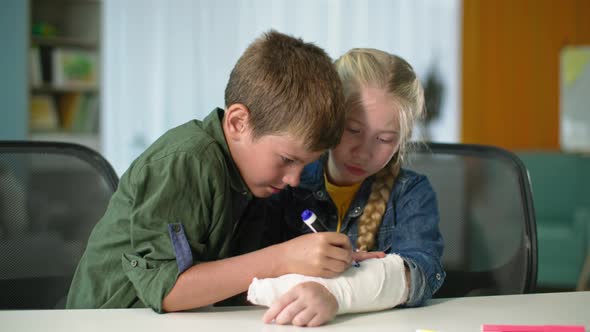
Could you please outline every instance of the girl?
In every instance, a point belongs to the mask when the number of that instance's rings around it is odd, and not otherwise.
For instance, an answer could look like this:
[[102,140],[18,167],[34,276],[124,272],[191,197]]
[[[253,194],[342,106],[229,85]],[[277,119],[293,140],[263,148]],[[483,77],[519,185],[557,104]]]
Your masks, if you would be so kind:
[[299,186],[285,191],[275,200],[276,213],[286,220],[284,234],[287,239],[311,232],[299,216],[307,208],[331,231],[346,233],[358,251],[380,251],[385,258],[363,261],[360,268],[351,268],[342,276],[332,279],[312,278],[299,275],[289,275],[273,279],[255,280],[250,287],[249,298],[253,303],[271,306],[262,319],[284,324],[315,326],[331,320],[336,313],[368,311],[391,308],[397,305],[420,306],[439,289],[445,276],[441,263],[443,241],[438,228],[439,217],[436,196],[427,178],[401,167],[415,121],[423,115],[424,105],[423,89],[411,66],[401,58],[376,49],[352,49],[337,60],[335,65],[343,83],[346,100],[346,127],[339,144],[327,154],[304,169]]

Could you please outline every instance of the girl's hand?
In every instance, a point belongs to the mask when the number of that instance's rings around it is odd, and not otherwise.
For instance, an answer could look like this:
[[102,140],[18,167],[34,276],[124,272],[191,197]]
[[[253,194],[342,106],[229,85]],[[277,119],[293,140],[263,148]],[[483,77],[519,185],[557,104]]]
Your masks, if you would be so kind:
[[277,274],[277,276],[285,274],[294,273],[310,276],[329,278],[337,276],[350,267],[352,260],[352,250],[350,242],[346,235],[334,232],[321,232],[303,235],[277,245],[281,249],[278,254],[282,262],[282,265]]
[[270,323],[274,320],[275,324],[285,325],[290,324],[298,326],[319,326],[333,319],[338,311],[338,304],[335,297],[323,285],[312,281],[299,284],[292,288],[286,293],[277,299],[266,312],[263,317],[264,323]]

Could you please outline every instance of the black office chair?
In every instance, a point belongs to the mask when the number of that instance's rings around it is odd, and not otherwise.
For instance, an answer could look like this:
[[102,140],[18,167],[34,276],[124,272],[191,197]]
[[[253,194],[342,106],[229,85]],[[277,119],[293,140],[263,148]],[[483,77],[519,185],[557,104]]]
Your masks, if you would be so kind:
[[529,293],[535,291],[537,275],[537,246],[535,217],[530,182],[526,169],[518,157],[512,153],[495,147],[476,145],[428,143],[414,145],[413,152],[409,154],[405,167],[427,175],[437,194],[440,216],[440,227],[444,240],[443,266],[447,272],[447,278],[435,297],[453,297]]
[[118,185],[118,177],[108,162],[95,151],[75,144],[20,141],[1,141],[0,146],[0,309],[40,309],[63,308],[74,271],[85,248],[90,231],[103,214],[110,198]]

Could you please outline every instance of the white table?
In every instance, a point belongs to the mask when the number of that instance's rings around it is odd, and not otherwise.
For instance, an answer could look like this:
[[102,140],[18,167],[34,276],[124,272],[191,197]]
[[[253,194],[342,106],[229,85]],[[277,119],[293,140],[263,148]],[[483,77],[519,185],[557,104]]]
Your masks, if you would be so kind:
[[[343,331],[366,332],[376,331],[399,332],[406,331],[413,332],[417,329],[434,329],[444,332],[480,332],[482,323],[497,324],[555,324],[584,325],[590,332],[590,292],[558,293],[442,299],[431,300],[428,305],[420,308],[387,310],[382,312],[340,316],[334,321],[320,328],[319,331]],[[174,313],[159,315],[148,309],[80,310],[36,310],[0,311],[0,331],[101,331],[138,331],[145,332],[154,331],[181,332],[196,331],[200,332],[249,331],[313,331],[305,328],[263,324],[261,319],[264,309],[259,307],[227,307],[223,308],[208,308],[192,312]]]

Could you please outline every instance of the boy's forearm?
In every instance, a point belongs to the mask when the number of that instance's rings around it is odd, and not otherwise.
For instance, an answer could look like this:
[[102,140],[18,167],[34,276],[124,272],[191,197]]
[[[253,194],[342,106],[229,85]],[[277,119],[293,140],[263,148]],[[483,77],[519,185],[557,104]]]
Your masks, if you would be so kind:
[[162,305],[163,310],[169,312],[187,310],[206,306],[218,302],[247,290],[249,285],[254,277],[261,278],[275,277],[284,273],[277,257],[282,257],[277,252],[281,247],[276,245],[250,253],[221,260],[201,263],[191,267],[180,275],[172,289],[163,300]]

